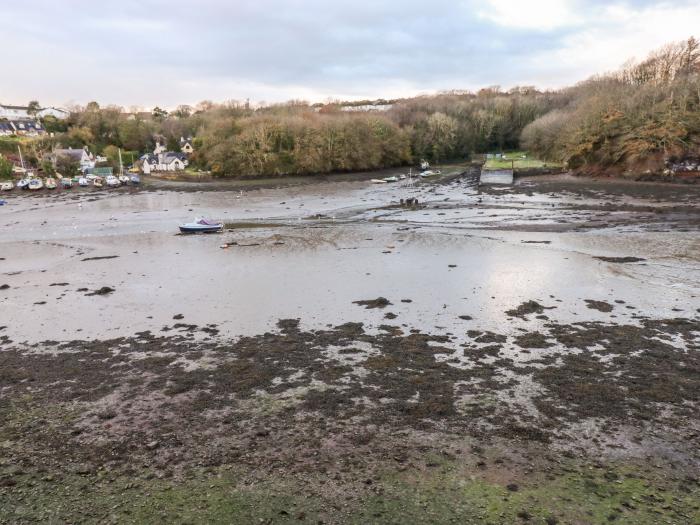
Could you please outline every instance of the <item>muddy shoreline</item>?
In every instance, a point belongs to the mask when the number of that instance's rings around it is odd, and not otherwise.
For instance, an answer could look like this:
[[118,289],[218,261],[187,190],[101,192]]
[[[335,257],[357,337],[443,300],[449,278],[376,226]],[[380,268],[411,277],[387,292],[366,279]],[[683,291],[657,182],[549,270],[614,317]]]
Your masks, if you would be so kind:
[[[522,178],[515,186],[479,188],[470,172],[393,188],[357,180],[306,183],[296,187],[192,192],[162,188],[125,194],[103,192],[77,197],[16,198],[3,208],[0,275],[0,523],[62,522],[295,523],[692,523],[700,520],[700,419],[700,262],[698,192],[695,187],[577,180],[567,176]],[[213,236],[177,237],[172,224],[199,211],[228,222],[227,232]],[[418,198],[419,206],[401,207],[399,198]]]

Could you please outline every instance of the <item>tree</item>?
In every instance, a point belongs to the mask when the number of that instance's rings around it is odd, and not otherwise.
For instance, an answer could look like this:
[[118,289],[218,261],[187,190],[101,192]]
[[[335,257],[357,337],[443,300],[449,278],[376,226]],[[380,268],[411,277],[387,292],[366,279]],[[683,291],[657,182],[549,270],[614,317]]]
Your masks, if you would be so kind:
[[65,136],[68,147],[81,148],[84,146],[92,144],[95,138],[89,127],[73,127]]
[[179,141],[178,139],[172,136],[168,136],[166,144],[166,147],[168,151],[176,152],[180,152],[181,150],[180,146]]
[[0,157],[0,179],[7,179],[12,178],[13,172],[13,164],[8,160],[1,156]]
[[35,118],[37,114],[41,107],[38,101],[34,100],[33,100],[28,103],[27,109],[27,113]]
[[108,159],[108,164],[113,167],[118,167],[119,163],[119,148],[113,145],[109,145],[102,150],[102,155]]
[[80,163],[72,157],[68,155],[60,155],[56,160],[56,171],[64,176],[72,177],[79,171],[80,167]]
[[176,109],[172,114],[173,115],[178,118],[184,119],[190,117],[192,113],[192,107],[188,105],[179,105]]
[[47,133],[60,133],[68,131],[68,124],[64,121],[60,120],[52,115],[47,115],[42,119],[42,123]]
[[163,120],[168,116],[168,112],[165,110],[157,106],[152,110],[152,114],[155,119],[159,120]]
[[55,169],[51,161],[49,160],[45,160],[41,161],[41,168],[45,175],[49,176],[53,176],[55,173]]
[[139,120],[123,120],[118,127],[118,135],[123,147],[130,150],[145,151],[151,148],[153,143],[152,138],[153,133],[152,124]]

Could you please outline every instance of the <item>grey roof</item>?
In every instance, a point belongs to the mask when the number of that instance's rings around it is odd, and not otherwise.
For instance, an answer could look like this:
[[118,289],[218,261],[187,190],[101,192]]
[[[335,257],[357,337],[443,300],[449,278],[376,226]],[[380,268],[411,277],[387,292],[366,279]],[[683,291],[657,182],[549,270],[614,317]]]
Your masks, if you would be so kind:
[[14,119],[9,122],[14,126],[15,129],[26,131],[43,131],[43,127],[37,121],[31,120],[23,120],[25,119],[16,120]]
[[[172,163],[176,158],[183,162],[187,160],[187,155],[183,153],[175,152],[164,152],[162,155],[162,159],[164,164],[168,164]],[[151,164],[160,164],[159,155],[153,154],[145,154],[140,159]]]
[[170,163],[176,159],[178,159],[184,162],[187,158],[187,155],[183,153],[177,152],[165,152],[163,155],[163,159],[166,164]]

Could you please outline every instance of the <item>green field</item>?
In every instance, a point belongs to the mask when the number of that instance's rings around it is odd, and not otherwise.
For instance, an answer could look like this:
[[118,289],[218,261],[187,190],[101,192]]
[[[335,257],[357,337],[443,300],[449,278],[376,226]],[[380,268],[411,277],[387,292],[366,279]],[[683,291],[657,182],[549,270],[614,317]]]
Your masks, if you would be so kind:
[[513,151],[504,153],[502,159],[488,159],[484,165],[484,169],[498,170],[499,169],[508,169],[512,168],[517,169],[556,168],[561,167],[561,164],[553,162],[546,162],[532,157],[525,151]]

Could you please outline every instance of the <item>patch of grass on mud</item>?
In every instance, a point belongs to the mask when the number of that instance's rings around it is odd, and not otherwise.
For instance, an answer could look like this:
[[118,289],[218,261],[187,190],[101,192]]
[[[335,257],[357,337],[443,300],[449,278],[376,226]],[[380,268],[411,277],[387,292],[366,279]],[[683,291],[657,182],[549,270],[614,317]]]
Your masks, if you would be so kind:
[[462,470],[458,461],[426,457],[426,470],[389,471],[370,479],[344,483],[312,474],[306,479],[289,479],[276,475],[264,480],[248,477],[249,473],[228,469],[192,471],[183,481],[155,479],[146,471],[130,477],[114,477],[102,471],[95,476],[59,475],[21,476],[22,494],[17,495],[15,486],[0,492],[0,506],[8,511],[0,519],[0,523],[44,522],[125,523],[320,523],[446,523],[461,522],[505,524],[526,523],[598,523],[655,524],[668,519],[676,523],[696,523],[700,517],[697,503],[700,491],[696,482],[671,493],[664,479],[645,477],[641,470],[630,467],[566,464],[559,475],[531,476],[525,482],[491,481],[486,476]]

